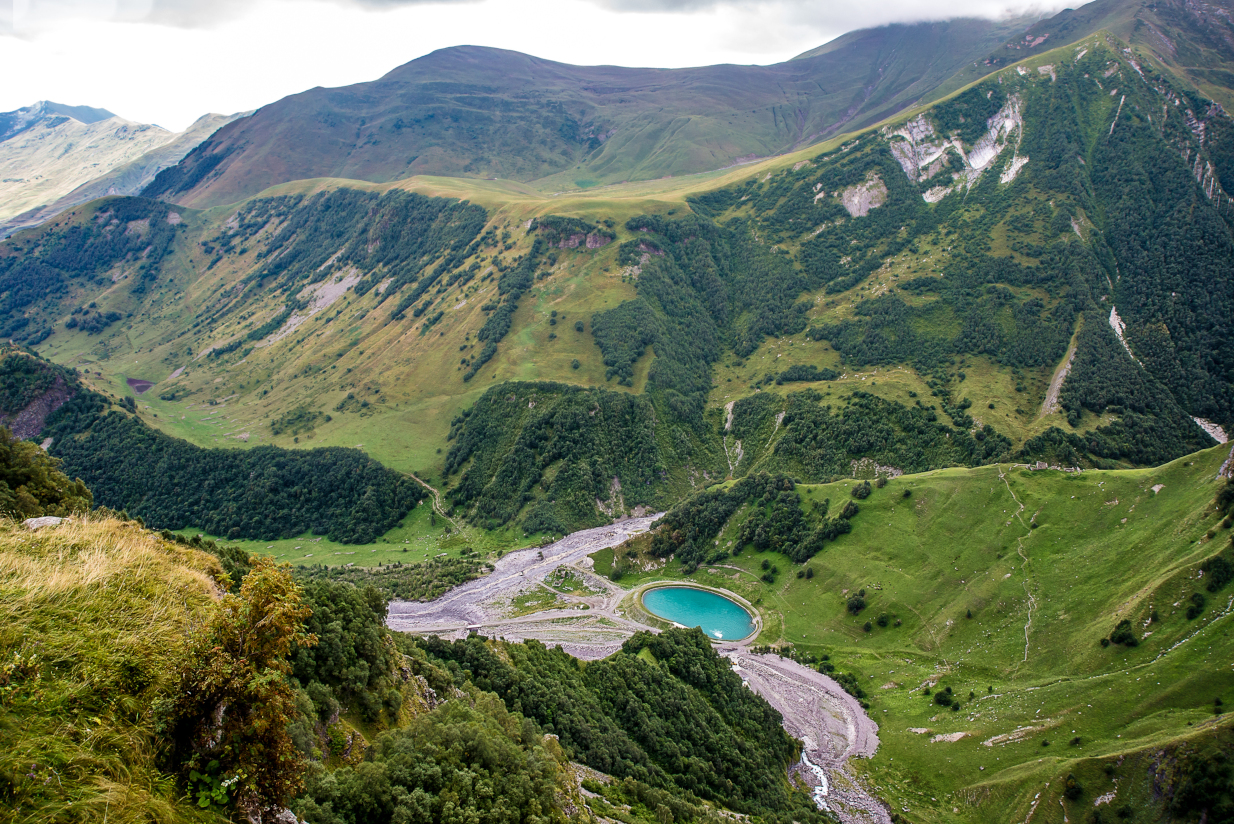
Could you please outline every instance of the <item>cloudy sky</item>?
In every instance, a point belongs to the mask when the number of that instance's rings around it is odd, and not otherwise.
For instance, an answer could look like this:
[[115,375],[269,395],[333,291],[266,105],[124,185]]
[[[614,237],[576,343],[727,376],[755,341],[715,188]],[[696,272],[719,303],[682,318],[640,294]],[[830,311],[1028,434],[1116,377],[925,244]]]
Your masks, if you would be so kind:
[[909,22],[965,15],[992,17],[1029,10],[1051,11],[1069,4],[1050,0],[883,0],[875,4],[822,0],[449,0],[440,3],[411,0],[0,0],[0,111],[9,111],[42,99],[106,108],[129,119],[181,130],[202,113],[245,111],[313,86],[338,86],[377,78],[393,68],[440,47],[469,44],[507,48],[569,63],[675,67],[721,63],[776,63],[854,29],[891,22]]

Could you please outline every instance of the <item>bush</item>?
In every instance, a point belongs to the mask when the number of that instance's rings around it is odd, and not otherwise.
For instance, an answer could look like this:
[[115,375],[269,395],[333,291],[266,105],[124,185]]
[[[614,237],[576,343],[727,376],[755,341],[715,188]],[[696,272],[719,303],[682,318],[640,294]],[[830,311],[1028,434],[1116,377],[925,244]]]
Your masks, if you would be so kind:
[[857,615],[866,608],[866,601],[862,596],[858,595],[848,599],[846,606],[848,612],[853,615]]
[[1191,604],[1188,608],[1186,614],[1187,620],[1193,620],[1203,613],[1206,605],[1206,597],[1201,593],[1197,592],[1192,594],[1191,599]]
[[1211,593],[1217,592],[1224,588],[1234,577],[1234,565],[1220,556],[1215,556],[1206,561],[1201,567],[1202,571],[1210,578],[1206,588]]
[[868,498],[872,491],[871,484],[867,481],[863,481],[862,483],[854,487],[851,492],[852,497],[858,500],[862,500]]
[[1124,619],[1117,624],[1114,630],[1109,637],[1109,641],[1114,644],[1120,644],[1129,647],[1134,647],[1138,645],[1138,640],[1135,635],[1130,620]]

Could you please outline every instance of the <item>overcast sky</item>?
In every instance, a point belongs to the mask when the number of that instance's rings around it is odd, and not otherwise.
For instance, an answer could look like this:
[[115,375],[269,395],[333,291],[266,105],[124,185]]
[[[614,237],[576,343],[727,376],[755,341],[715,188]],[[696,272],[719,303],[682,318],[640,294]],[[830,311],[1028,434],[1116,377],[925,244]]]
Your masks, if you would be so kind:
[[[828,0],[461,0],[413,3],[406,0],[0,0],[0,111],[9,111],[46,98],[63,104],[102,107],[135,121],[155,123],[178,132],[206,112],[232,113],[251,109],[314,86],[338,86],[377,78],[397,66],[441,47],[468,44],[508,48],[568,63],[676,67],[724,63],[772,63],[782,61],[851,30],[891,22],[911,22],[967,15],[989,17],[1025,12],[1031,0],[883,0],[877,3]],[[1031,5],[1049,12],[1073,3],[1042,0]]]

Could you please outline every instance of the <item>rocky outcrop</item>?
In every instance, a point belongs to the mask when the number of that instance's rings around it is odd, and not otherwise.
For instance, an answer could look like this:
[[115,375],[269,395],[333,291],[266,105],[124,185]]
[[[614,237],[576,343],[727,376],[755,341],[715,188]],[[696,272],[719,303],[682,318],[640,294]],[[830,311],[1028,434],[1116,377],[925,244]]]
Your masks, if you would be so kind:
[[76,394],[76,390],[68,385],[61,376],[57,375],[51,388],[33,401],[22,410],[5,415],[0,415],[0,425],[7,426],[18,439],[27,439],[35,437],[44,429],[47,418],[67,402]]

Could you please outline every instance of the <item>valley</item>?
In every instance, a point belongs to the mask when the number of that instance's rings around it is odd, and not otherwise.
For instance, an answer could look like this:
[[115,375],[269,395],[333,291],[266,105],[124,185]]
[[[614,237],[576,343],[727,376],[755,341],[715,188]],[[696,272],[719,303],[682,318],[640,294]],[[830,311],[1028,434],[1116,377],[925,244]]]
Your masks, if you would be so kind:
[[[1063,472],[1008,465],[895,477],[862,501],[853,530],[801,565],[772,550],[741,551],[740,528],[759,503],[739,510],[713,540],[733,551],[690,574],[676,558],[661,559],[648,552],[645,518],[570,536],[557,544],[506,555],[491,575],[426,604],[391,603],[389,625],[397,630],[462,638],[470,632],[516,642],[534,639],[583,659],[604,658],[639,629],[668,627],[640,607],[640,593],[659,582],[686,582],[735,594],[760,616],[760,632],[740,643],[717,642],[717,648],[753,688],[783,713],[787,730],[806,741],[807,757],[824,768],[832,787],[873,788],[888,807],[921,821],[1020,820],[1030,812],[1036,788],[1046,788],[1047,803],[1072,812],[1105,804],[1153,810],[1152,790],[1128,766],[1111,775],[1107,765],[1139,764],[1158,750],[1204,739],[1224,723],[1211,706],[1229,687],[1228,594],[1217,588],[1198,617],[1184,616],[1192,592],[1205,593],[1204,559],[1230,542],[1211,503],[1232,453],[1220,446],[1154,470]],[[797,486],[800,503],[849,497],[853,484]],[[1097,642],[1128,617],[1136,635],[1121,646]],[[570,595],[545,582],[564,573],[586,582],[587,590]],[[548,602],[511,611],[520,594],[540,590],[554,595]],[[886,812],[865,815],[853,809],[833,805],[844,821],[881,821]],[[1063,796],[1066,776],[1075,775],[1085,792]],[[860,589],[863,605],[854,612],[850,598]],[[1145,682],[1170,685],[1165,691],[1137,687]]]
[[[335,824],[456,821],[655,824],[940,824],[958,822],[1234,821],[1230,617],[1234,610],[1234,123],[1227,114],[1232,10],[1182,1],[1099,0],[1057,15],[890,25],[857,31],[777,65],[660,69],[582,67],[474,45],[438,50],[371,82],[295,94],[239,117],[208,116],[179,138],[157,136],[10,218],[0,256],[0,463],[0,800],[25,822],[282,820]],[[656,599],[676,586],[721,596],[738,629],[700,630]],[[0,117],[0,128],[75,129],[110,112],[52,104]]]

